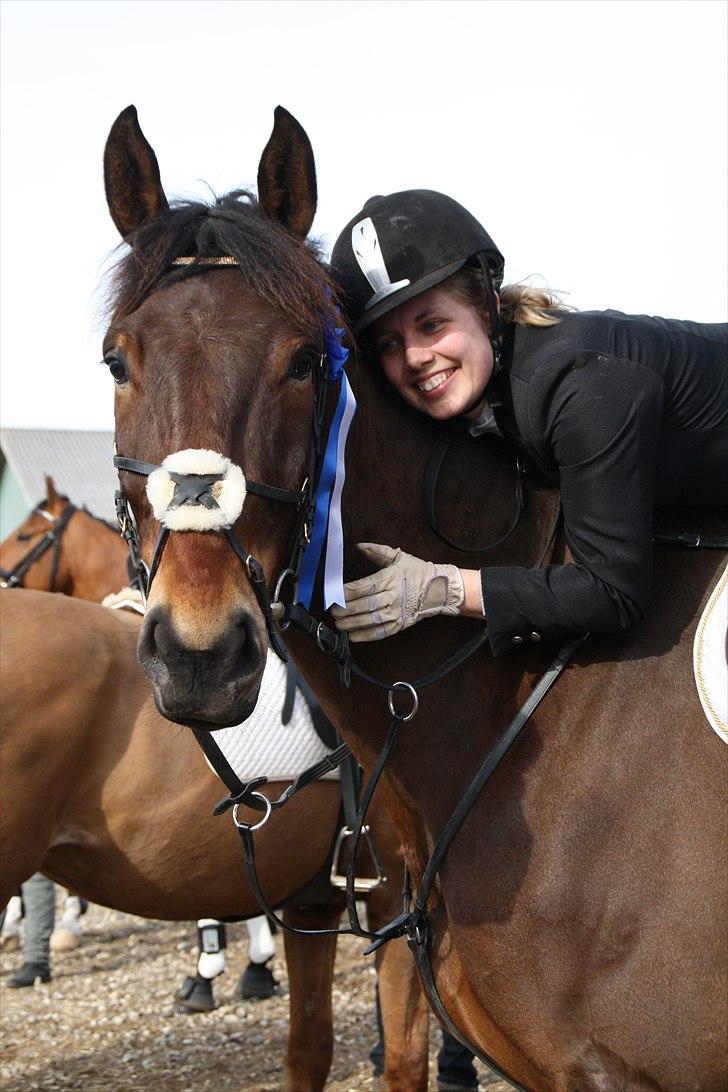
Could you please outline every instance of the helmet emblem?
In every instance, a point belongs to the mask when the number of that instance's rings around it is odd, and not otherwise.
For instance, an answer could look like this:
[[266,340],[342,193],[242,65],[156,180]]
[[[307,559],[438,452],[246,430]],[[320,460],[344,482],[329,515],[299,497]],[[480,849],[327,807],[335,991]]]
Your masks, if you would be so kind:
[[387,270],[376,230],[370,216],[354,224],[351,237],[353,253],[360,268],[374,292],[374,294],[364,307],[368,310],[395,292],[411,283],[408,278],[392,283]]

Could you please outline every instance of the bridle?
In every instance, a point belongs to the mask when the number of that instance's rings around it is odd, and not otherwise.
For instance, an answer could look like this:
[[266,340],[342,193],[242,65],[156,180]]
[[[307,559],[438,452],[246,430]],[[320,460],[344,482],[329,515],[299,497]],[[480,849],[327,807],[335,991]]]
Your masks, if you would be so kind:
[[[254,481],[241,474],[246,492],[275,503],[295,506],[297,517],[271,597],[262,565],[241,542],[234,528],[234,520],[226,523],[223,517],[215,531],[223,535],[242,565],[265,620],[271,647],[282,660],[287,661],[287,655],[274,622],[283,620],[285,609],[281,596],[286,583],[295,584],[300,572],[303,556],[310,541],[312,523],[316,507],[315,491],[320,467],[327,391],[330,381],[327,355],[323,352],[312,371],[314,392],[313,396],[312,441],[309,451],[307,472],[300,490],[293,491]],[[143,596],[146,602],[170,534],[187,532],[161,523],[149,566],[143,560],[137,523],[122,487],[114,494],[119,532],[128,544],[131,562],[138,577]],[[176,511],[203,507],[209,511],[219,509],[216,493],[221,480],[218,474],[183,473],[169,470],[174,490],[171,503]],[[115,468],[148,477],[164,467],[116,454],[113,459]]]
[[21,558],[10,571],[0,566],[0,588],[9,588],[22,587],[24,577],[32,566],[52,547],[53,553],[49,591],[55,592],[60,558],[61,540],[71,518],[78,509],[74,504],[70,503],[66,506],[60,516],[55,517],[43,507],[44,502],[42,500],[32,511],[31,515],[39,515],[51,523],[51,527],[44,533],[42,538]]
[[[243,504],[226,519],[222,512],[215,530],[223,534],[244,569],[264,618],[271,647],[283,661],[287,661],[287,654],[274,624],[275,619],[281,619],[285,609],[280,598],[286,581],[296,582],[299,574],[304,553],[310,542],[312,524],[316,506],[315,491],[320,465],[327,389],[332,378],[327,355],[323,352],[312,371],[314,388],[312,426],[312,443],[309,450],[307,472],[301,487],[297,492],[249,480],[240,468],[230,464],[242,480],[244,491],[276,503],[296,506],[297,518],[285,555],[286,559],[275,582],[273,598],[269,595],[263,566],[240,541],[234,529],[234,524]],[[137,575],[144,602],[148,596],[170,533],[189,531],[190,526],[170,528],[162,518],[149,567],[143,560],[137,523],[121,485],[115,496],[117,523],[130,551],[130,561]],[[173,485],[173,494],[168,508],[177,511],[203,507],[209,512],[220,511],[219,492],[221,481],[219,474],[176,472],[170,469],[169,476]],[[117,470],[125,470],[148,478],[163,467],[114,453],[113,463]],[[182,266],[237,266],[235,259],[229,256],[200,258],[179,257],[171,264]],[[224,464],[229,461],[221,454]]]

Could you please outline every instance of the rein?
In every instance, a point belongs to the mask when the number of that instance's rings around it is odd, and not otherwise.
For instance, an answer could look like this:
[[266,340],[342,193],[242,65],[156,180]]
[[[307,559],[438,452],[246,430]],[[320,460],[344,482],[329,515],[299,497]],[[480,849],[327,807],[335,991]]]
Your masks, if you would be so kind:
[[24,555],[10,571],[0,566],[0,588],[9,588],[22,587],[23,579],[29,570],[52,546],[54,551],[52,561],[49,592],[55,592],[60,556],[61,540],[71,518],[78,509],[74,504],[69,503],[59,517],[54,517],[42,507],[42,502],[33,509],[33,514],[38,514],[53,524],[39,542]]
[[510,525],[501,537],[488,545],[473,547],[460,544],[446,535],[440,526],[436,513],[436,490],[443,463],[453,441],[454,433],[452,429],[445,429],[435,443],[426,470],[424,484],[424,505],[427,524],[436,536],[447,545],[460,552],[478,554],[488,552],[503,544],[516,529],[525,507],[525,494],[524,483],[526,468],[520,452],[516,456],[515,496],[515,514]]

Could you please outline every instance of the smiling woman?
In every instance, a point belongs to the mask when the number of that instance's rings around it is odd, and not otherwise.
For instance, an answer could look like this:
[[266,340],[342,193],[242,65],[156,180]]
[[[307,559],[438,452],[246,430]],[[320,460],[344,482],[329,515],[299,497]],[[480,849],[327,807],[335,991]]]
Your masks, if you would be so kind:
[[505,260],[491,238],[466,209],[445,195],[424,189],[371,198],[342,231],[333,251],[332,266],[370,359],[409,405],[441,423],[461,418],[474,436],[489,432],[516,450],[532,469],[559,487],[570,558],[566,564],[539,569],[506,568],[458,569],[451,565],[435,575],[430,563],[378,544],[361,544],[365,555],[383,568],[346,586],[346,607],[333,609],[338,627],[356,642],[382,639],[440,612],[487,618],[492,650],[496,654],[545,636],[624,633],[644,617],[651,585],[653,508],[672,503],[712,508],[728,504],[728,327],[605,312],[569,313],[546,293],[535,294],[518,285],[500,291]]

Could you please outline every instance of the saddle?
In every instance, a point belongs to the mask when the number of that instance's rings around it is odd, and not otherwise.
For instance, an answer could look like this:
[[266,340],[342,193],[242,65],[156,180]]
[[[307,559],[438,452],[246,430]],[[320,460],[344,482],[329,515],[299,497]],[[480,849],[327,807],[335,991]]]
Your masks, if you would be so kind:
[[[724,742],[728,743],[728,568],[727,566],[710,597],[698,624],[693,645],[693,671],[698,695],[708,723]],[[721,509],[711,513],[703,513],[703,519],[698,521],[706,527],[708,532],[682,529],[669,529],[655,525],[653,532],[653,541],[656,546],[679,547],[690,549],[715,549],[728,550],[728,536],[725,532],[728,521],[728,509]],[[680,522],[692,527],[697,520],[694,513],[676,508],[673,515]]]
[[693,647],[693,666],[696,685],[702,707],[709,724],[724,742],[728,744],[728,570],[727,566],[710,597],[697,627]]

